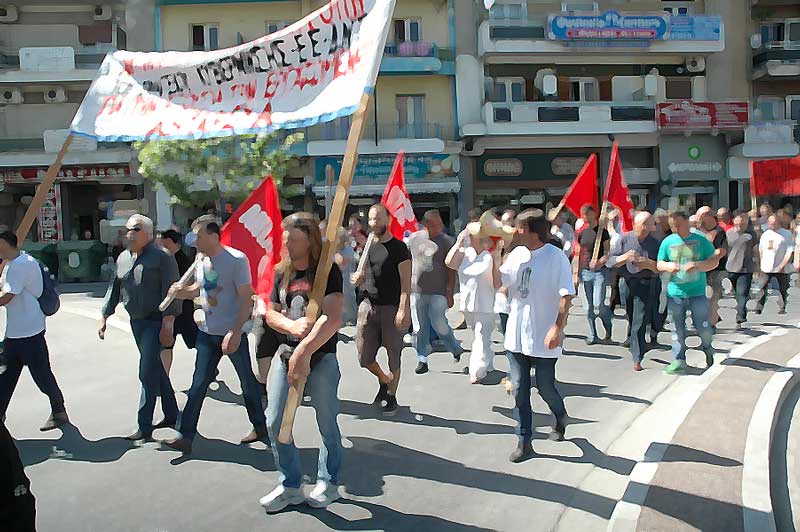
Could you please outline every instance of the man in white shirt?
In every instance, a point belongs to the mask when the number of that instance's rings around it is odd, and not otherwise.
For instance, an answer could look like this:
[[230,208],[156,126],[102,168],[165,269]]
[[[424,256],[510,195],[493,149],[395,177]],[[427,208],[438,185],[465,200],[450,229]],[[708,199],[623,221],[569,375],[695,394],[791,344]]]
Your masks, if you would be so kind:
[[555,208],[549,212],[551,213],[549,217],[552,223],[551,234],[557,238],[562,242],[562,249],[568,259],[572,261],[573,253],[573,247],[575,239],[575,234],[574,230],[570,224],[566,223],[563,213]]
[[18,249],[17,236],[8,230],[0,233],[0,256],[5,264],[0,280],[0,306],[6,307],[6,336],[3,342],[3,352],[6,362],[6,371],[0,374],[0,417],[5,418],[7,409],[23,368],[27,366],[36,385],[51,400],[51,416],[39,430],[44,431],[55,429],[68,422],[63,395],[50,366],[48,347],[45,338],[45,317],[39,305],[38,298],[42,295],[43,285],[42,271],[37,260]]
[[519,245],[509,253],[500,269],[503,286],[507,287],[510,301],[510,312],[504,343],[508,355],[515,400],[514,415],[518,422],[516,430],[519,439],[518,446],[510,456],[512,462],[518,463],[534,455],[532,446],[531,369],[536,368],[536,387],[556,418],[555,428],[550,437],[558,442],[564,439],[567,415],[562,397],[555,386],[555,365],[562,351],[563,333],[575,288],[569,263],[562,251],[552,245],[546,244],[550,236],[550,224],[541,210],[534,209],[521,213],[515,221]]
[[785,270],[792,257],[793,251],[793,240],[791,232],[781,227],[777,216],[769,215],[767,223],[768,228],[762,235],[759,242],[760,268],[762,273],[760,287],[761,295],[756,310],[760,315],[766,302],[768,286],[774,277],[777,281],[780,295],[779,314],[785,314],[789,284],[789,277]]

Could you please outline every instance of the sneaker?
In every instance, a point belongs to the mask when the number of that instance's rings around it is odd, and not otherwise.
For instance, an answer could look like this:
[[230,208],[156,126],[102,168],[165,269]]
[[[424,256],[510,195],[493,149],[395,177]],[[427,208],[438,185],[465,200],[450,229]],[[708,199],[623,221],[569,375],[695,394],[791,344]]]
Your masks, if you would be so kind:
[[162,445],[172,450],[176,450],[180,452],[184,455],[189,455],[192,451],[192,441],[182,437],[172,439],[166,440],[161,441]]
[[303,485],[297,488],[288,488],[280,485],[271,492],[260,499],[259,503],[263,506],[267,513],[275,513],[280,511],[291,505],[300,505],[307,501],[303,492]]
[[597,344],[598,342],[596,338],[588,338],[586,339],[586,343],[588,346],[592,346]]
[[783,307],[779,309],[778,313],[779,315],[783,315],[787,314],[785,307]]
[[395,415],[398,407],[397,401],[395,396],[391,395],[387,395],[386,399],[386,403],[383,409],[383,415],[387,416],[391,416]]
[[610,343],[612,339],[612,335],[611,332],[607,332],[604,337],[603,340],[604,343]]
[[152,433],[143,433],[140,429],[135,432],[123,438],[129,441],[152,441]]
[[325,481],[318,481],[306,499],[308,505],[313,508],[325,508],[333,502],[340,498],[339,486]]
[[672,375],[677,374],[682,374],[686,372],[687,366],[686,362],[682,360],[676,360],[664,369],[665,373]]
[[373,401],[373,404],[379,404],[386,400],[388,396],[388,385],[380,382],[378,392],[376,396]]
[[622,347],[626,349],[629,349],[631,344],[630,339],[626,339],[622,344]]
[[463,353],[463,350],[455,353],[452,353],[453,358],[455,363],[459,363],[461,361],[461,357]]
[[643,370],[642,366],[640,362],[636,362],[635,364],[634,362],[634,371],[639,372]]
[[428,364],[425,362],[420,361],[417,366],[415,370],[415,374],[421,375],[427,373],[429,370]]
[[509,459],[512,463],[519,463],[524,461],[534,456],[534,451],[531,442],[527,440],[519,441],[517,448],[510,454]]
[[561,422],[557,421],[555,426],[548,436],[551,441],[564,441],[565,437],[566,424],[563,420]]
[[56,413],[52,413],[44,425],[40,427],[40,431],[44,432],[46,431],[53,430],[62,426],[69,422],[69,419],[66,412],[60,412]]
[[709,368],[713,365],[714,361],[714,354],[710,352],[706,354],[706,363],[708,368]]
[[259,430],[253,429],[251,432],[240,440],[240,444],[250,444],[261,441],[262,442],[268,442],[268,435],[266,429]]

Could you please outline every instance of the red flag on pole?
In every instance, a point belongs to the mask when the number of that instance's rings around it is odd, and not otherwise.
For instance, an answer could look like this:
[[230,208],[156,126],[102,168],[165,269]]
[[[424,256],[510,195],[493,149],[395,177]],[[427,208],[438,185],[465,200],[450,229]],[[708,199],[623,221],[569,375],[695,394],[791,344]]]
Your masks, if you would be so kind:
[[613,146],[608,176],[607,176],[604,200],[608,202],[618,209],[620,214],[621,226],[622,231],[626,232],[633,230],[633,220],[635,208],[631,199],[628,188],[625,182],[618,152],[618,144],[615,140]]
[[269,299],[273,281],[275,265],[280,261],[282,242],[282,218],[277,190],[272,177],[268,176],[237,209],[221,229],[220,240],[223,245],[239,250],[247,256],[250,266],[253,288],[259,298],[265,301]]
[[406,232],[412,233],[418,230],[418,224],[405,186],[404,173],[404,152],[400,151],[397,156],[381,202],[388,209],[390,216],[389,231],[395,238],[402,240]]
[[564,207],[571,211],[576,217],[580,217],[580,209],[586,205],[591,205],[597,212],[598,208],[598,187],[597,183],[598,169],[597,158],[596,154],[592,154],[586,162],[584,166],[579,173],[566,193],[562,201]]
[[771,160],[755,161],[751,163],[751,195],[756,196],[782,195],[787,196],[800,195],[800,155],[799,157]]

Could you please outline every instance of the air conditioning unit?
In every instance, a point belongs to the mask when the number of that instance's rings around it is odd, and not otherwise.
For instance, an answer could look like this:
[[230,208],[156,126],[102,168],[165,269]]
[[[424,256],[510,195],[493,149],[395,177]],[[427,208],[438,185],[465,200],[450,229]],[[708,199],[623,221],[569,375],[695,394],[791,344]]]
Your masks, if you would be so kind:
[[63,103],[67,101],[67,96],[64,87],[48,87],[44,89],[44,99],[46,103]]
[[112,5],[96,5],[93,10],[94,20],[97,21],[102,21],[111,20],[112,16]]
[[21,90],[16,88],[0,88],[0,104],[22,104],[24,101],[23,95]]
[[705,58],[699,56],[695,57],[691,57],[686,60],[685,65],[688,71],[695,73],[701,72],[705,70],[706,66]]
[[18,19],[18,10],[16,6],[10,5],[0,5],[0,22],[5,23],[12,22],[16,22]]

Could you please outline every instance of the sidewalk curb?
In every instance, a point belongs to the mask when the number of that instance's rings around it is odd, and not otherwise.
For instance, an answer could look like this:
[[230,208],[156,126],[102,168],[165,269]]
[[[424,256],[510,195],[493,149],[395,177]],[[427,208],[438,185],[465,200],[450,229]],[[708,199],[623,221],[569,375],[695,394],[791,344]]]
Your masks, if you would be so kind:
[[636,464],[628,477],[627,485],[623,495],[616,505],[608,523],[607,532],[628,532],[636,530],[642,507],[646,499],[651,483],[671,441],[695,404],[716,378],[728,368],[718,362],[725,359],[740,358],[753,349],[775,338],[788,333],[788,329],[780,328],[756,338],[733,349],[727,357],[718,357],[712,367],[695,379],[679,378],[654,401],[609,448],[611,452],[615,447],[624,449],[628,447],[628,453],[620,453],[630,459],[635,460]]
[[800,373],[791,370],[800,370],[800,352],[785,364],[789,371],[778,372],[772,376],[762,390],[748,426],[743,464],[741,492],[742,496],[742,506],[745,532],[776,532],[776,525],[771,493],[771,451],[777,422],[784,404],[787,398],[800,381]]

